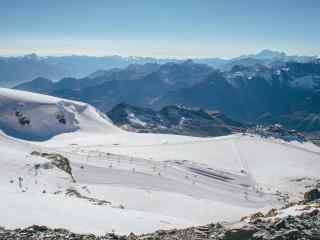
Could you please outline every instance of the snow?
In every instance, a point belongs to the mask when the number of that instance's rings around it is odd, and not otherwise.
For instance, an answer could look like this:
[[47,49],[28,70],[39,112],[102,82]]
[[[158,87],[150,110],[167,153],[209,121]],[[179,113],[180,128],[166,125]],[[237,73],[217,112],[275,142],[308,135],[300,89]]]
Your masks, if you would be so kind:
[[[0,88],[0,107],[1,111],[0,120],[0,128],[5,132],[13,136],[30,140],[46,140],[58,134],[76,131],[80,129],[84,132],[97,132],[101,131],[107,134],[106,129],[110,132],[121,131],[116,128],[106,116],[103,116],[91,106],[78,102],[65,100],[53,97],[31,93],[25,95],[25,92],[21,91]],[[22,124],[18,121],[22,119],[27,119],[29,123]],[[58,122],[62,117],[66,122]]]
[[63,227],[75,232],[80,232],[87,233],[92,232],[101,235],[105,233],[114,231],[117,233],[123,233],[122,231],[118,232],[119,226],[123,229],[129,229],[138,230],[140,233],[149,231],[150,229],[165,228],[170,227],[172,222],[181,227],[191,224],[187,220],[183,221],[182,219],[177,220],[173,217],[140,211],[132,210],[124,210],[108,207],[109,208],[91,205],[85,202],[59,196],[52,196],[48,197],[40,194],[20,193],[10,193],[7,198],[7,204],[0,207],[2,218],[1,224],[16,228],[27,226],[31,224],[47,225],[58,228]]
[[[238,134],[214,138],[201,138],[160,134],[142,134],[125,132],[114,126],[109,119],[87,104],[41,95],[12,90],[0,89],[0,137],[0,190],[1,198],[0,211],[2,215],[0,225],[11,228],[39,224],[55,227],[64,227],[76,232],[88,232],[100,234],[113,231],[122,234],[133,232],[144,233],[166,228],[184,227],[218,221],[238,221],[242,216],[282,205],[275,194],[278,190],[294,198],[301,197],[304,187],[317,182],[320,165],[320,149],[311,143],[287,142],[275,139]],[[57,168],[45,169],[35,169],[36,164],[49,162],[47,158],[31,155],[32,151],[61,154],[69,159],[76,182],[73,182],[68,174]],[[17,106],[23,106],[21,112],[30,118],[33,127],[20,127],[14,113]],[[85,197],[112,202],[106,205],[96,205],[86,199],[64,194],[69,189],[74,189]],[[57,112],[62,112],[66,117],[67,126],[59,123],[55,117]],[[9,128],[23,133],[23,138],[10,134]],[[40,140],[34,135],[43,137],[48,130],[52,134]]]
[[134,124],[142,126],[146,126],[147,124],[138,118],[136,117],[134,113],[130,113],[128,117],[129,117],[129,121]]

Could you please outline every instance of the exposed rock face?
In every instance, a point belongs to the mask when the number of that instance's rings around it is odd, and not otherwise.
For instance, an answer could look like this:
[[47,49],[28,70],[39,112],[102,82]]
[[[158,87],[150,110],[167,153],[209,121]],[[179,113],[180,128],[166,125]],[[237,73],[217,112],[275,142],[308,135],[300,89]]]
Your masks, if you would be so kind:
[[65,116],[61,113],[60,113],[56,115],[57,120],[62,124],[66,124],[67,122]]
[[105,240],[109,239],[128,240],[208,240],[293,240],[315,240],[320,239],[320,211],[316,209],[311,212],[305,213],[295,217],[291,216],[276,220],[265,220],[259,219],[254,222],[250,223],[224,224],[211,224],[204,226],[187,228],[179,230],[175,229],[171,230],[160,230],[153,233],[138,236],[132,233],[127,236],[119,236],[112,234],[107,234],[103,236],[88,235],[76,234],[64,229],[51,229],[44,226],[33,226],[23,229],[7,230],[0,227],[0,240],[58,240],[62,239],[75,240]]
[[19,123],[23,126],[30,125],[31,122],[29,118],[23,115],[23,113],[19,111],[17,111],[16,110],[15,115],[17,118]]

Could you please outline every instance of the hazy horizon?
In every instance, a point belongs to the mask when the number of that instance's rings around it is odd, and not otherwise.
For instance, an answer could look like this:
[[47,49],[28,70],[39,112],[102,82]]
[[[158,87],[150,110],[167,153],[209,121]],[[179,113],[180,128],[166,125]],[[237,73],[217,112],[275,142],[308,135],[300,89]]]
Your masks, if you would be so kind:
[[185,60],[192,59],[190,60],[203,59],[213,59],[230,60],[234,58],[247,56],[257,54],[261,52],[266,50],[280,53],[284,53],[288,56],[297,56],[316,57],[320,57],[320,55],[308,55],[290,54],[286,52],[282,51],[279,51],[271,49],[261,49],[260,51],[254,52],[232,57],[221,57],[207,56],[203,57],[199,56],[194,57],[190,56],[182,57],[170,57],[172,56],[164,57],[142,56],[122,55],[118,54],[102,55],[77,54],[73,53],[67,54],[51,54],[53,55],[39,54],[34,52],[17,54],[8,55],[2,54],[0,52],[0,57],[24,57],[28,56],[35,55],[39,57],[69,57],[73,56],[80,57],[98,57],[96,58],[111,57],[132,58],[147,58],[160,59],[158,60],[164,59],[181,60]]

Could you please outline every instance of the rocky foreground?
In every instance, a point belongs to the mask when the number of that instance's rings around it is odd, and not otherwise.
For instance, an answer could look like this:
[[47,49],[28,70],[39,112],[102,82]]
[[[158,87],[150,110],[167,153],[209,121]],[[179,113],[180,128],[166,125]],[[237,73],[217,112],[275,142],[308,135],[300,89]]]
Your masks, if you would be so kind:
[[194,227],[178,230],[162,230],[149,234],[137,236],[132,233],[127,236],[118,236],[114,234],[107,234],[103,236],[87,235],[76,234],[64,229],[51,229],[45,226],[39,226],[35,225],[24,229],[9,230],[0,228],[0,240],[60,240],[64,239],[73,240],[105,240],[109,239],[128,240],[176,240],[180,239],[187,240],[204,240],[208,239],[217,240],[320,240],[320,212],[318,208],[308,212],[304,212],[298,216],[287,216],[283,218],[271,219],[256,218],[256,220],[248,223],[243,221],[235,224],[216,223],[198,227]]
[[264,214],[260,212],[244,217],[239,222],[233,223],[217,223],[183,229],[164,230],[160,230],[150,234],[136,235],[132,233],[127,236],[121,236],[113,233],[109,233],[103,236],[96,236],[92,234],[79,234],[73,233],[65,229],[54,229],[43,226],[35,225],[22,229],[17,229],[11,230],[0,227],[0,240],[98,240],[192,240],[320,240],[320,190],[316,188],[309,191],[304,194],[304,200],[294,203],[289,203],[285,206],[279,209],[272,209],[268,212]]

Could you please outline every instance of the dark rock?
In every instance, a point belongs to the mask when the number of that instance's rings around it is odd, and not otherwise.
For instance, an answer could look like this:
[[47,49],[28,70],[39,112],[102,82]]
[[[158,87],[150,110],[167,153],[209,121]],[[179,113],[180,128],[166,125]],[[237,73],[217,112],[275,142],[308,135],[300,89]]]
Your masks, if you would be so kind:
[[282,219],[274,225],[274,228],[277,230],[279,230],[287,227],[287,223],[285,219]]
[[283,239],[294,240],[299,240],[302,238],[300,238],[301,236],[300,231],[296,229],[291,229],[283,233]]
[[43,232],[48,230],[48,227],[44,226],[34,225],[32,226],[28,229],[39,232]]
[[305,192],[304,196],[304,200],[307,202],[316,201],[314,200],[320,199],[320,191],[317,189],[313,189],[307,192]]
[[255,226],[251,225],[246,225],[242,227],[241,228],[228,230],[225,234],[223,238],[223,240],[246,240],[250,239],[253,235],[253,234],[257,232],[258,230]]

